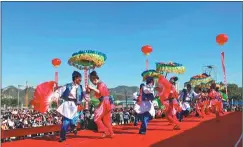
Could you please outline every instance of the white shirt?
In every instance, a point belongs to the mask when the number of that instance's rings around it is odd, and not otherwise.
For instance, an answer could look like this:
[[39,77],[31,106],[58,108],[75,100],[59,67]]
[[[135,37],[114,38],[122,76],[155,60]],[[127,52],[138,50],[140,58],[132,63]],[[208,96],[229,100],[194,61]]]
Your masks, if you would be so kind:
[[150,93],[154,94],[154,87],[150,85],[147,85],[143,87],[143,91],[145,94],[149,94]]
[[[68,98],[73,99],[77,99],[77,90],[79,86],[79,85],[73,83],[72,86],[72,88],[68,97]],[[59,88],[55,91],[54,96],[56,98],[60,98],[63,93],[65,92],[66,88],[66,86],[63,86]],[[84,89],[83,90],[84,92]]]
[[9,119],[8,123],[10,127],[13,127],[14,126],[14,122],[10,120]]
[[133,93],[133,99],[137,100],[138,96],[138,92],[134,92],[136,93]]

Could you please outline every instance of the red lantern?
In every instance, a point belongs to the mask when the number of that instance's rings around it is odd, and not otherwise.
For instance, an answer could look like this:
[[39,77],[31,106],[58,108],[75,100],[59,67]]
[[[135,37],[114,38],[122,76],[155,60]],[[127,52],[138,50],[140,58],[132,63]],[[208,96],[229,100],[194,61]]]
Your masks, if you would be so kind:
[[54,58],[52,61],[53,66],[56,67],[60,66],[61,62],[61,60],[57,58]]
[[143,46],[141,50],[145,55],[149,55],[152,51],[152,47],[148,45],[144,45],[146,46]]
[[217,34],[216,41],[219,45],[224,45],[228,40],[228,36],[225,34],[219,34],[218,36]]

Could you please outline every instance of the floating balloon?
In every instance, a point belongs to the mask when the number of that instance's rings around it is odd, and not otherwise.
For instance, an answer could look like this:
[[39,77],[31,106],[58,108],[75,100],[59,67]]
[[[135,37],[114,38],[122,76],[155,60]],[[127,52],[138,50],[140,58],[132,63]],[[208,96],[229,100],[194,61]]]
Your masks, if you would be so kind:
[[217,34],[216,41],[217,43],[222,46],[223,45],[228,41],[228,36],[225,34],[219,34],[218,36]]
[[143,46],[141,50],[145,55],[149,55],[152,51],[153,50],[151,46],[147,45],[146,45],[144,46]]
[[52,61],[53,66],[56,67],[60,66],[61,62],[61,60],[57,58],[54,58]]

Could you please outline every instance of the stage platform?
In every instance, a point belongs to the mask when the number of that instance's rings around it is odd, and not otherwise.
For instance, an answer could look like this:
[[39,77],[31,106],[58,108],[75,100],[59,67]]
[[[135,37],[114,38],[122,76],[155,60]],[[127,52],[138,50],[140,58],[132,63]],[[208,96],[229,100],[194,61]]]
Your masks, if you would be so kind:
[[[66,142],[60,143],[58,142],[59,138],[58,136],[44,137],[43,138],[27,139],[18,141],[3,143],[1,147],[233,147],[239,139],[242,132],[242,112],[234,112],[223,115],[220,122],[216,122],[215,115],[211,115],[207,116],[204,120],[194,117],[186,118],[181,124],[182,130],[177,131],[172,129],[172,126],[169,126],[167,121],[164,119],[156,119],[152,120],[149,124],[148,130],[146,135],[138,135],[138,127],[130,125],[116,126],[114,128],[115,133],[115,137],[111,139],[110,138],[100,139],[101,134],[90,131],[79,131],[77,137],[72,134],[68,135]],[[239,147],[242,145],[240,143]]]

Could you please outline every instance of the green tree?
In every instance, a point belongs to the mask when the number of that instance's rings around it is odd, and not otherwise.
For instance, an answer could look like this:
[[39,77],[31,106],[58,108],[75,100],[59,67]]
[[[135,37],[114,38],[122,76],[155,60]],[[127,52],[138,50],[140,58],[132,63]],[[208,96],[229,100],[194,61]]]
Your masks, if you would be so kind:
[[235,84],[228,84],[227,88],[228,92],[228,95],[229,99],[240,100],[242,100],[242,87],[239,87]]

